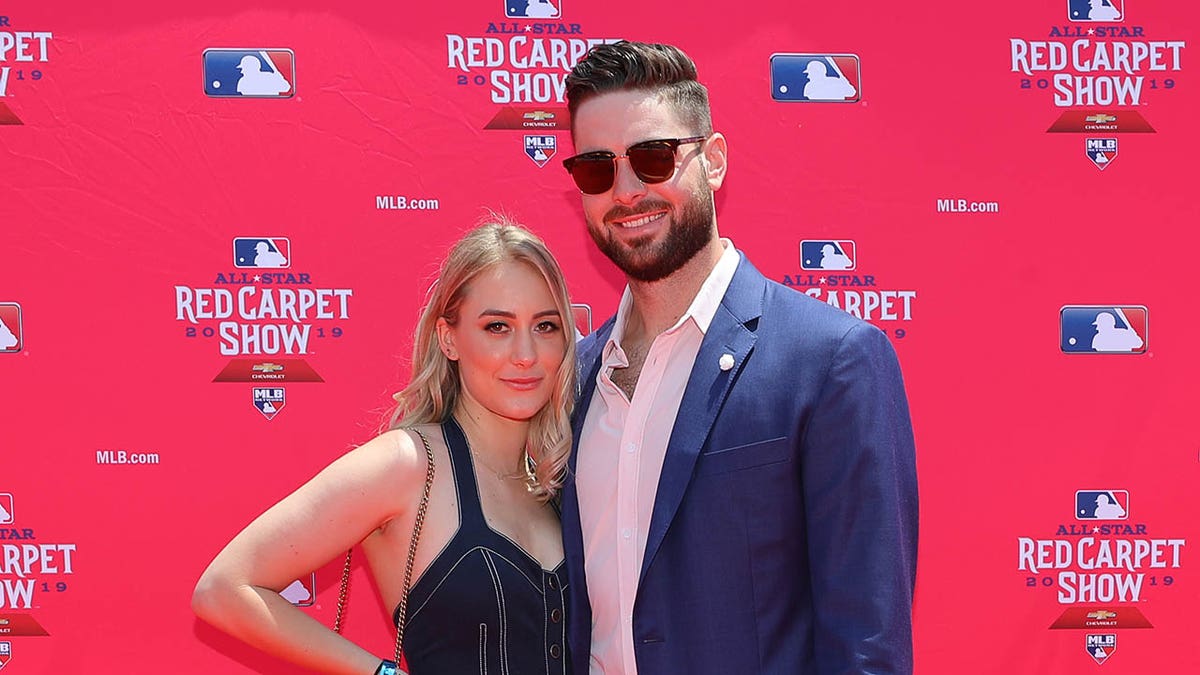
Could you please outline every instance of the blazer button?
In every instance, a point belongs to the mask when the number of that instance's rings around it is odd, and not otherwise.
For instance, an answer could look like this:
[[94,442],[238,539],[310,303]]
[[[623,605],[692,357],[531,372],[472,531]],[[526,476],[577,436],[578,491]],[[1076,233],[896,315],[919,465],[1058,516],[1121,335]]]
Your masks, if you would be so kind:
[[556,659],[560,657],[561,653],[561,649],[558,644],[554,644],[550,646],[549,652],[551,657]]
[[550,611],[550,619],[552,623],[559,623],[562,617],[562,613],[560,609],[555,608]]

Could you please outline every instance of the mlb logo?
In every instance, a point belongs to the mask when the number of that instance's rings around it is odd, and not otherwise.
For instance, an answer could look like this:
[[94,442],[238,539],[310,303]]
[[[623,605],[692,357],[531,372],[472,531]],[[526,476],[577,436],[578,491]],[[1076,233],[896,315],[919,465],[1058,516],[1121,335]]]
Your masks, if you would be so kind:
[[1060,310],[1060,348],[1065,353],[1089,353],[1143,354],[1147,351],[1148,335],[1148,310],[1143,306],[1075,306],[1067,305]]
[[581,303],[573,303],[571,307],[576,333],[576,342],[590,334],[593,330],[592,319],[592,311],[589,305]]
[[1116,648],[1116,634],[1087,634],[1086,639],[1085,648],[1088,653],[1098,664],[1102,664],[1112,656]]
[[1076,22],[1116,22],[1124,20],[1124,0],[1068,0],[1068,20]]
[[0,493],[0,525],[8,525],[14,523],[13,496],[9,493]]
[[11,657],[12,650],[10,641],[0,641],[0,670],[7,664]]
[[1087,156],[1100,170],[1104,170],[1115,159],[1118,149],[1118,140],[1115,138],[1086,138],[1085,152]]
[[784,102],[858,102],[861,98],[859,56],[851,54],[815,54],[777,53],[770,57],[771,96],[774,100]]
[[21,307],[18,303],[0,302],[0,354],[7,353],[17,353],[22,351],[24,343],[23,338],[22,315]]
[[561,0],[505,0],[505,14],[508,18],[531,19],[561,19]]
[[206,95],[211,97],[232,98],[244,97],[251,98],[289,98],[294,95],[295,87],[294,53],[289,49],[206,49],[203,54],[204,88]]
[[853,270],[856,266],[856,246],[853,240],[801,240],[800,245],[800,258],[801,268],[807,270]]
[[315,582],[315,571],[307,578],[303,578],[295,580],[279,593],[281,596],[293,605],[300,607],[307,607],[312,606],[315,602],[315,595],[316,591]]
[[234,266],[240,268],[291,268],[290,240],[284,237],[241,237],[233,239],[234,259]]
[[1129,494],[1127,490],[1080,490],[1075,492],[1075,519],[1080,520],[1124,520],[1128,518]]
[[552,135],[524,135],[524,150],[527,156],[540,167],[544,167],[556,153],[556,137]]
[[254,387],[252,391],[252,397],[254,406],[269,420],[278,414],[286,404],[286,393],[284,387]]

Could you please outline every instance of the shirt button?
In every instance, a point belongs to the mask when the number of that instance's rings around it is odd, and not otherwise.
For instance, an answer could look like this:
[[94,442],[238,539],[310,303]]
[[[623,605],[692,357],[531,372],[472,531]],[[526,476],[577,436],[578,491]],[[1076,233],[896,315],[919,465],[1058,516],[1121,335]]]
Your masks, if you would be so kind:
[[550,611],[550,619],[552,623],[559,623],[562,617],[562,613],[560,609],[555,608]]
[[556,659],[560,657],[561,653],[561,649],[559,645],[555,644],[550,646],[549,652],[551,657]]
[[626,528],[622,530],[622,536],[626,539],[627,539],[631,538],[632,534],[632,530],[630,528]]
[[636,451],[637,447],[638,446],[634,443],[628,443],[626,449],[627,453],[632,453]]

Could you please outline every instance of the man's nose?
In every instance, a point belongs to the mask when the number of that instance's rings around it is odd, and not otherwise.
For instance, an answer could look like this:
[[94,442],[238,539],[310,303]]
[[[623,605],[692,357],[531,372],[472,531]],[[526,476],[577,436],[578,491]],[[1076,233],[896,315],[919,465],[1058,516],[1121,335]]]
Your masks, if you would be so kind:
[[624,204],[633,204],[646,194],[646,185],[635,173],[627,157],[620,157],[615,160],[615,174],[613,192],[614,201]]

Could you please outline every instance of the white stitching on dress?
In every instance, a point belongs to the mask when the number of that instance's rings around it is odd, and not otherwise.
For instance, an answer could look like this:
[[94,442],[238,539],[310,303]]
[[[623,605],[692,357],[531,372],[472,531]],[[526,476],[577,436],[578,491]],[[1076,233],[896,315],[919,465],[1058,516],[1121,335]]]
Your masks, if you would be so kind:
[[492,578],[497,599],[499,614],[499,623],[498,650],[500,675],[508,675],[509,671],[507,660],[507,621],[505,600],[499,575],[490,552],[484,552],[484,561]]
[[[548,595],[543,588],[543,615],[544,627],[543,632],[544,640],[542,649],[545,665],[545,672],[549,673],[550,669],[548,651],[549,647],[547,643],[549,636],[549,611],[547,605]],[[545,586],[545,574],[543,574],[543,587]]]
[[487,623],[482,623],[479,625],[480,629],[480,641],[479,652],[480,674],[487,675],[486,645],[487,635]]

